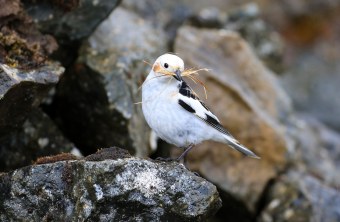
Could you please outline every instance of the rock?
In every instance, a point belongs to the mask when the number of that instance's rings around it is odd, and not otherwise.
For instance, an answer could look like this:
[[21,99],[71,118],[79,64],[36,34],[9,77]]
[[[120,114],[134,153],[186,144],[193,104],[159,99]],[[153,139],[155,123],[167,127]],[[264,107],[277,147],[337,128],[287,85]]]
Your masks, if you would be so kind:
[[316,176],[326,184],[332,186],[336,186],[340,184],[339,172],[340,162],[340,134],[328,128],[314,117],[300,114],[295,122],[296,126],[295,128],[290,128],[295,136],[297,143],[297,148],[290,152],[288,158],[292,165],[297,168],[302,172],[308,173]]
[[208,7],[210,8],[205,8],[200,11],[196,14],[193,15],[190,19],[190,25],[198,27],[209,28],[222,28],[224,25],[227,19],[227,13],[223,12],[221,12],[218,8],[212,7]]
[[327,125],[340,132],[340,119],[338,114],[340,110],[340,100],[333,97],[339,92],[338,87],[340,83],[340,75],[338,61],[340,58],[340,54],[337,49],[340,47],[339,38],[333,38],[331,39],[327,39],[328,42],[321,42],[305,51],[297,55],[291,64],[292,69],[282,76],[282,82],[284,87],[291,97],[297,110],[301,112],[305,112],[316,117]]
[[73,0],[71,1],[52,1],[54,3],[42,1],[35,2],[25,1],[25,9],[37,25],[40,31],[53,34],[56,38],[64,44],[68,42],[85,38],[90,35],[100,22],[106,18],[110,13],[120,2],[119,0],[105,1],[107,0],[98,0],[94,1],[90,0]]
[[45,95],[47,95],[49,89],[57,83],[64,70],[58,63],[52,62],[39,68],[31,70],[22,70],[10,67],[4,64],[0,64],[0,135],[4,135],[16,129],[20,128],[32,109],[38,106]]
[[70,151],[74,146],[64,138],[62,134],[48,117],[41,110],[37,108],[50,89],[57,83],[64,70],[59,64],[50,62],[49,64],[36,69],[28,71],[16,69],[3,64],[0,65],[0,121],[0,171],[13,169],[17,167],[28,165],[40,155],[49,155],[64,151]]
[[230,1],[216,0],[208,1],[200,0],[196,0],[195,3],[189,0],[170,1],[162,0],[149,0],[139,1],[129,0],[125,0],[121,3],[123,7],[138,14],[142,17],[149,21],[151,21],[154,26],[159,27],[165,30],[166,34],[166,39],[163,41],[167,41],[170,48],[173,50],[173,43],[176,36],[177,29],[190,18],[197,14],[205,14],[200,12],[206,9],[211,12],[210,8],[217,8],[223,11],[231,10],[230,8],[240,3],[236,0]]
[[11,66],[12,67],[26,70],[35,69],[44,65],[47,61],[47,56],[56,50],[58,46],[55,40],[52,36],[40,33],[35,26],[31,18],[22,7],[20,0],[6,1],[8,0],[0,0],[1,9],[0,10],[0,62]]
[[276,72],[283,72],[284,68],[282,58],[283,60],[283,51],[284,45],[279,33],[275,31],[265,22],[261,16],[261,10],[257,3],[248,3],[236,8],[230,9],[227,11],[221,11],[217,8],[213,7],[205,8],[198,13],[192,16],[189,25],[202,28],[211,28],[231,30],[239,33],[252,47],[257,55],[268,67]]
[[282,80],[283,86],[291,98],[295,107],[298,111],[308,113],[316,117],[327,125],[338,131],[340,130],[340,119],[338,114],[340,110],[340,103],[338,99],[334,99],[334,95],[338,94],[338,87],[340,83],[340,69],[338,63],[340,56],[339,48],[340,44],[339,14],[340,4],[340,0],[327,0],[329,1],[318,0],[304,1],[298,0],[296,1],[268,1],[261,4],[262,11],[266,18],[266,21],[280,33],[285,43],[284,52],[284,57],[285,67],[290,67],[282,74]]
[[114,145],[125,147],[132,153],[138,156],[147,156],[149,152],[149,130],[141,111],[141,105],[134,104],[141,101],[139,88],[151,68],[142,61],[152,62],[165,51],[166,42],[158,41],[164,37],[163,31],[154,28],[146,21],[131,12],[118,8],[103,22],[83,45],[79,54],[81,55],[76,63],[65,75],[57,89],[57,94],[52,108],[55,112],[56,120],[63,131],[76,145],[87,154],[94,152],[99,147]]
[[283,41],[280,36],[278,32],[274,31],[265,21],[261,16],[262,11],[256,3],[249,3],[243,5],[240,7],[230,11],[228,14],[228,18],[224,25],[224,29],[235,31],[239,33],[252,47],[257,55],[269,68],[278,73],[284,72],[283,59],[283,52],[284,46]]
[[0,140],[0,171],[7,171],[29,165],[37,158],[43,156],[57,154],[61,152],[77,152],[77,150],[72,143],[67,140],[55,125],[51,119],[44,113],[40,109],[36,108],[31,111],[22,126],[16,130],[10,131],[6,134],[1,135]]
[[174,162],[170,163],[156,162],[135,158],[115,159],[96,162],[81,160],[66,161],[30,166],[0,175],[0,221],[17,220],[41,220],[64,221],[83,220],[92,221],[205,221],[219,209],[221,202],[216,187],[207,181],[186,170],[184,166]]
[[338,191],[333,188],[325,186],[317,179],[307,174],[302,174],[294,170],[294,173],[291,172],[287,175],[280,178],[269,190],[264,209],[260,215],[258,221],[268,222],[277,221],[334,221],[339,221],[340,217],[340,211],[338,207],[340,203],[340,196]]
[[190,169],[197,171],[206,178],[213,182],[221,189],[251,212],[255,212],[255,205],[269,180],[277,175],[278,171],[282,170],[286,164],[285,151],[292,148],[294,141],[286,134],[286,126],[290,124],[291,108],[289,99],[280,86],[273,73],[264,67],[254,54],[247,43],[235,32],[220,30],[199,29],[186,26],[179,29],[175,44],[175,51],[186,62],[186,67],[206,68],[211,70],[199,76],[208,89],[208,99],[206,103],[219,118],[224,126],[243,144],[252,149],[262,159],[258,160],[246,158],[239,153],[232,150],[226,145],[218,143],[206,142],[196,147],[189,155]]

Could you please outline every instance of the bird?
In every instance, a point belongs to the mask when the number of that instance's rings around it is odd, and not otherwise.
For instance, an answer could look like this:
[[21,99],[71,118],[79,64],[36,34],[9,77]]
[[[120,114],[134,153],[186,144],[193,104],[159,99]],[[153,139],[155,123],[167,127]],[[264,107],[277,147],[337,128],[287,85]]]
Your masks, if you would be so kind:
[[147,123],[157,136],[168,143],[184,149],[183,153],[175,160],[181,161],[194,146],[204,141],[209,140],[220,142],[228,145],[232,148],[240,152],[246,156],[254,158],[259,158],[256,154],[237,141],[221,124],[219,120],[199,98],[183,78],[182,74],[185,72],[184,67],[184,61],[176,55],[167,53],[158,57],[152,66],[151,70],[142,85],[142,110]]

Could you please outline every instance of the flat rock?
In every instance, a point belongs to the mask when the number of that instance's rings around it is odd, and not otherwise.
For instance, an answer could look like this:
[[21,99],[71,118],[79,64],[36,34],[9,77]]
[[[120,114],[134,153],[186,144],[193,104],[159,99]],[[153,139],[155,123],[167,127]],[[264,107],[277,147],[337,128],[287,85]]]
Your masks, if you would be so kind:
[[40,220],[65,221],[72,221],[76,220],[87,221],[204,221],[215,213],[222,205],[216,187],[207,181],[186,170],[184,166],[177,163],[154,162],[147,160],[135,158],[124,158],[126,159],[106,160],[97,162],[93,161],[78,160],[64,161],[26,167],[4,174],[0,175],[0,221],[19,220],[35,221]]
[[[178,30],[178,36],[175,43],[175,51],[186,63],[186,67],[205,68],[211,69],[208,73],[201,74],[200,78],[208,88],[208,99],[206,103],[219,118],[224,126],[242,143],[254,151],[262,159],[258,160],[245,157],[223,144],[211,142],[204,143],[196,147],[190,154],[191,169],[199,172],[205,177],[217,184],[221,190],[226,192],[239,202],[245,204],[245,208],[251,211],[255,210],[255,205],[269,180],[276,176],[277,172],[286,165],[285,153],[290,148],[293,142],[288,136],[284,126],[289,123],[291,112],[290,100],[280,86],[273,73],[268,70],[256,57],[247,43],[236,32],[221,30],[201,29],[185,26]],[[190,84],[199,91],[198,87]]]
[[81,55],[74,66],[66,73],[58,88],[54,108],[60,118],[60,126],[67,135],[81,149],[88,153],[94,152],[99,147],[105,147],[113,145],[124,147],[138,156],[147,156],[149,152],[149,129],[142,114],[140,104],[134,104],[141,101],[139,89],[151,67],[142,61],[151,63],[161,54],[165,51],[166,41],[158,41],[164,37],[164,33],[159,29],[153,28],[151,24],[135,14],[126,10],[118,8],[102,23],[82,46],[79,54]]

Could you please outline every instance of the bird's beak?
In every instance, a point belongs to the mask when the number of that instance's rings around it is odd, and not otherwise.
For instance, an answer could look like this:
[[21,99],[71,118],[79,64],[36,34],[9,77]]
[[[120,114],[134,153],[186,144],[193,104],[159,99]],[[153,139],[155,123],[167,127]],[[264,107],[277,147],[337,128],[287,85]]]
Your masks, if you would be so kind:
[[179,81],[183,81],[181,74],[181,72],[178,68],[175,72],[176,76],[176,79]]

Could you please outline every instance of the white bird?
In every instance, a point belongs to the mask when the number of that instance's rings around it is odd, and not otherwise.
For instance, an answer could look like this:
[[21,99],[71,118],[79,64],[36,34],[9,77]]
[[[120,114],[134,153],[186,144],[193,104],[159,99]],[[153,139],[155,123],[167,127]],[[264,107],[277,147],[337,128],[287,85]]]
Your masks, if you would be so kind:
[[159,137],[167,142],[186,150],[176,159],[178,161],[185,157],[193,146],[207,140],[211,140],[227,144],[232,148],[237,150],[249,157],[260,158],[254,153],[242,145],[223,127],[218,119],[207,107],[193,92],[186,82],[182,79],[182,73],[184,70],[184,63],[182,59],[175,55],[169,54],[164,54],[155,61],[150,72],[142,86],[142,109],[146,120],[148,124],[155,132]]

